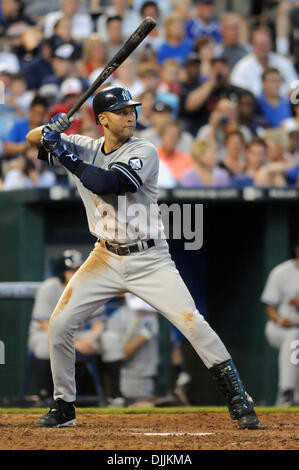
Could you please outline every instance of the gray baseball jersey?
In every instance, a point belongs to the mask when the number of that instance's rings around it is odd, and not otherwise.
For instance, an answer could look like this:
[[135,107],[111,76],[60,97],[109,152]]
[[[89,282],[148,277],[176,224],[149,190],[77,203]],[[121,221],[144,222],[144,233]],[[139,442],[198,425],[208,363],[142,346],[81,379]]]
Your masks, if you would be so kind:
[[299,325],[299,309],[289,303],[292,298],[299,295],[299,269],[294,260],[288,260],[275,267],[270,273],[261,297],[261,302],[274,306],[277,310],[279,315],[283,318],[285,318]]
[[90,232],[98,238],[105,239],[119,243],[127,243],[138,240],[165,238],[161,215],[157,204],[158,188],[159,157],[156,148],[150,143],[141,138],[132,137],[118,149],[108,154],[103,153],[104,137],[96,140],[83,136],[62,134],[62,139],[65,147],[88,163],[92,164],[105,170],[112,168],[117,171],[120,176],[128,178],[136,189],[136,193],[130,192],[119,196],[115,195],[99,196],[86,189],[75,175],[74,179],[79,193],[85,206]]
[[[289,320],[299,326],[299,309],[289,303],[292,298],[299,295],[299,269],[294,260],[288,260],[275,267],[269,274],[264,290],[261,297],[261,301],[265,304],[271,305],[276,308],[279,316]],[[278,383],[279,391],[277,405],[280,406],[280,392],[287,390],[294,390],[297,386],[299,378],[299,371],[298,364],[294,361],[290,360],[294,347],[299,338],[299,331],[298,327],[290,328],[285,328],[278,324],[268,319],[265,329],[265,334],[268,341],[271,346],[279,350],[278,371]]]

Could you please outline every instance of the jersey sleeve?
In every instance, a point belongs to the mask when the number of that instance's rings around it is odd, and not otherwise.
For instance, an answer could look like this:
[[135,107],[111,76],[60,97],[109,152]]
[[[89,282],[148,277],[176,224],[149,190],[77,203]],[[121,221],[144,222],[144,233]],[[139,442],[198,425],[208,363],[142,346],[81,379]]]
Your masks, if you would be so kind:
[[98,145],[95,145],[95,140],[89,137],[76,134],[67,135],[62,132],[61,137],[63,144],[66,149],[79,157],[87,163],[93,163],[98,149]]
[[279,272],[275,268],[270,274],[268,278],[261,297],[261,302],[265,304],[270,305],[277,308],[281,301],[281,289],[280,276]]
[[122,193],[125,190],[131,192],[137,192],[145,181],[152,179],[157,178],[159,169],[159,159],[157,151],[153,145],[144,143],[134,145],[131,149],[130,147],[126,149],[118,160],[109,164],[109,169],[117,173],[122,183]]

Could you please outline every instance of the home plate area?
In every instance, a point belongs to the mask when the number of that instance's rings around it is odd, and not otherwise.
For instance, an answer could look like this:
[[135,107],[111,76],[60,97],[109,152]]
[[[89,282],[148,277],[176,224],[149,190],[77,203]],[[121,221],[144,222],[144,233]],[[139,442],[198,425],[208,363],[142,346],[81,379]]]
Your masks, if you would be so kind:
[[299,416],[297,407],[296,412],[258,412],[261,424],[259,430],[240,430],[235,422],[231,420],[227,412],[154,413],[135,413],[129,414],[85,412],[82,408],[77,414],[77,426],[68,428],[39,428],[36,423],[40,415],[37,411],[29,410],[25,413],[5,413],[4,409],[0,414],[0,449],[5,450],[115,450],[172,450],[176,451],[185,450],[299,450]]

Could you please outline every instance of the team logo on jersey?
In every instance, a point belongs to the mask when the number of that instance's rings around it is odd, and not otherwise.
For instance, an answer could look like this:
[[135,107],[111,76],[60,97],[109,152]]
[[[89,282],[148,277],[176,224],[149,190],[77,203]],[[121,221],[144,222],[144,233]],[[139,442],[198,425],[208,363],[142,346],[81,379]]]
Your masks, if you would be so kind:
[[134,170],[139,170],[141,169],[143,165],[141,160],[138,158],[131,158],[128,163],[129,163],[129,166]]

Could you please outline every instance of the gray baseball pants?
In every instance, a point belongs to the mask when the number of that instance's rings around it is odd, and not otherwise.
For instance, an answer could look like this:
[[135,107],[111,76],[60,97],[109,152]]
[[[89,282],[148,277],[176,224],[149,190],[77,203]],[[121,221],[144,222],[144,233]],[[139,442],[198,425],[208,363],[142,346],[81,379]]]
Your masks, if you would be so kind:
[[74,333],[82,321],[91,317],[94,311],[110,299],[126,292],[135,294],[162,314],[179,329],[190,342],[204,363],[208,368],[231,358],[222,341],[197,310],[194,302],[175,265],[170,256],[167,241],[161,240],[157,245],[143,252],[134,253],[128,256],[119,256],[107,250],[101,243],[97,243],[87,259],[71,279],[64,291],[51,317],[48,336],[50,357],[54,388],[54,399],[60,398],[68,402],[72,402],[76,399]]

